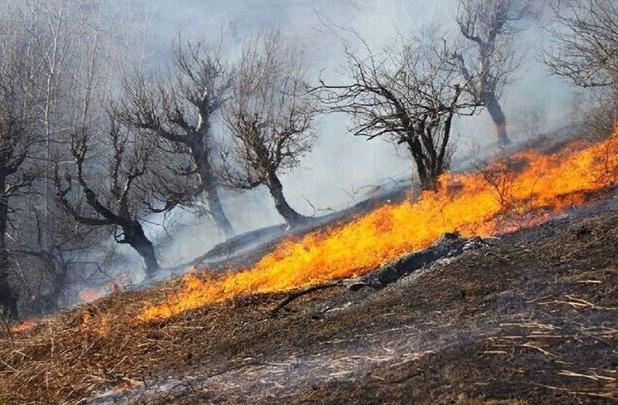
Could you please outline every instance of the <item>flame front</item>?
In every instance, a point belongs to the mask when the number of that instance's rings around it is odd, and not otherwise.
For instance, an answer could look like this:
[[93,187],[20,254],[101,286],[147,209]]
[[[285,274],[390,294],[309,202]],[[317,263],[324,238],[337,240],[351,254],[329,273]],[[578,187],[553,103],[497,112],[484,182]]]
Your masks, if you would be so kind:
[[583,203],[588,194],[615,185],[618,179],[618,129],[611,138],[595,145],[584,145],[580,142],[552,155],[546,155],[531,151],[521,152],[506,160],[500,161],[479,172],[443,175],[436,190],[424,192],[418,200],[384,206],[345,225],[311,233],[299,240],[282,242],[273,253],[264,256],[254,267],[216,279],[206,279],[192,273],[185,276],[183,287],[158,305],[147,307],[139,316],[139,320],[146,321],[168,318],[177,314],[235,297],[248,294],[280,292],[312,286],[332,280],[363,275],[410,252],[427,247],[446,232],[458,232],[465,236],[489,236],[545,220],[571,206]]

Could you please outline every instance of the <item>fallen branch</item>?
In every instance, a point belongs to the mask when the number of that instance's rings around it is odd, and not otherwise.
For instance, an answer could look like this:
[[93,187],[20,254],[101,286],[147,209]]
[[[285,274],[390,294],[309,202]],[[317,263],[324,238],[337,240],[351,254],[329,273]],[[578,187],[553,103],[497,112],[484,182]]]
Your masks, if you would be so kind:
[[478,238],[470,240],[463,239],[457,234],[450,233],[445,235],[432,246],[424,250],[410,254],[371,273],[349,284],[349,288],[354,291],[366,287],[370,287],[375,289],[379,289],[397,281],[404,277],[437,261],[449,257],[453,257],[462,254],[465,250],[483,245],[482,239]]
[[282,309],[297,299],[314,292],[323,290],[344,285],[343,281],[338,281],[330,283],[317,285],[301,290],[296,291],[292,293],[285,299],[275,308],[270,313],[274,316]]

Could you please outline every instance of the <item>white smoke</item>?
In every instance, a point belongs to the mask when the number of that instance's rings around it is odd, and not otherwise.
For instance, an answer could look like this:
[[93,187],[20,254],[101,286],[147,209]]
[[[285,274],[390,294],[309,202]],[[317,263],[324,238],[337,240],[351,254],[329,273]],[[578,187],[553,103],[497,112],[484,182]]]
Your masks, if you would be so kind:
[[[144,22],[145,42],[150,63],[166,65],[170,58],[170,43],[180,35],[191,40],[216,41],[224,33],[232,56],[244,39],[268,27],[277,26],[298,39],[306,48],[316,79],[320,74],[332,82],[345,81],[343,42],[353,40],[352,31],[368,41],[369,46],[380,48],[392,43],[398,35],[413,32],[428,24],[437,24],[446,32],[454,36],[457,29],[454,20],[457,0],[424,1],[420,0],[238,0],[231,2],[212,0],[181,0],[172,2],[164,0],[138,0],[129,3],[132,12]],[[324,117],[319,126],[320,141],[298,169],[283,176],[284,191],[292,206],[304,214],[322,214],[348,206],[361,196],[359,192],[364,186],[382,184],[386,179],[412,176],[412,165],[404,153],[398,153],[392,145],[379,141],[368,141],[352,137],[347,129],[349,122],[343,115]],[[537,58],[548,37],[541,28],[532,27],[521,39],[520,47],[528,50],[526,61],[503,96],[506,113],[513,133],[529,131],[531,123],[540,131],[559,126],[567,120],[573,97],[573,91],[558,79],[551,77]],[[166,239],[165,246],[157,246],[163,265],[172,266],[203,254],[223,239],[205,217],[197,217],[192,210],[178,209],[166,222],[174,237]],[[241,194],[223,191],[224,206],[237,232],[243,232],[283,222],[277,214],[265,189],[259,189]],[[476,145],[486,145],[494,142],[493,129],[488,114],[459,119],[454,126],[455,137],[459,140],[458,153],[465,156]],[[156,240],[166,235],[162,226],[148,226],[148,233]],[[544,111],[545,119],[532,123],[533,111]],[[161,217],[152,221],[161,223]]]

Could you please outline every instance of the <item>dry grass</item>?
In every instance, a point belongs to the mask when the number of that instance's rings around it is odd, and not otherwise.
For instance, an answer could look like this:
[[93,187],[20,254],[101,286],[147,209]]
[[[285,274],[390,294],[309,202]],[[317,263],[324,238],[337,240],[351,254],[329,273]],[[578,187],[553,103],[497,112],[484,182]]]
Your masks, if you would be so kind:
[[[289,296],[285,294],[247,297],[197,310],[161,323],[139,324],[134,318],[147,303],[155,303],[179,288],[179,281],[167,283],[145,292],[116,293],[104,299],[38,322],[33,328],[8,336],[6,330],[0,331],[0,403],[78,403],[109,390],[119,391],[150,387],[160,375],[179,378],[201,372],[203,381],[215,381],[237,393],[247,377],[270,378],[271,390],[290,390],[285,378],[296,368],[297,353],[315,349],[315,358],[332,353],[322,382],[316,379],[317,389],[295,388],[296,398],[316,402],[349,398],[363,402],[372,391],[395,400],[415,386],[421,402],[432,403],[431,393],[449,389],[448,398],[454,402],[465,389],[471,398],[535,397],[543,394],[545,399],[592,398],[607,400],[615,398],[616,372],[598,359],[599,347],[613,347],[618,340],[616,285],[618,270],[615,266],[618,238],[618,216],[609,215],[578,222],[567,229],[562,226],[536,234],[534,229],[517,236],[494,241],[491,250],[471,251],[462,259],[445,264],[421,277],[417,283],[404,283],[381,293],[351,292],[341,286],[298,299],[274,315],[272,311]],[[414,346],[416,341],[439,341],[436,334],[459,332],[462,325],[481,334],[470,343],[423,349]],[[244,396],[238,394],[237,401],[265,398],[255,390]],[[181,400],[180,396],[161,400],[188,403],[205,401],[204,397]],[[503,377],[512,380],[509,386],[496,387]],[[371,346],[362,353],[357,346],[359,341]],[[491,330],[478,326],[491,318]],[[372,370],[367,376],[357,374],[357,369]],[[348,381],[349,385],[334,385],[333,381]],[[577,227],[585,227],[589,232],[580,234]],[[192,396],[203,389],[196,384]],[[460,403],[473,400],[464,395]],[[448,366],[455,370],[445,375]]]
[[177,287],[175,282],[144,293],[116,293],[102,300],[38,322],[34,327],[22,332],[13,332],[10,339],[0,335],[0,402],[21,402],[40,401],[46,403],[75,402],[101,392],[104,387],[113,387],[120,391],[144,382],[144,377],[157,370],[169,369],[171,365],[183,363],[186,356],[203,356],[209,345],[203,344],[206,338],[222,339],[216,332],[228,332],[233,310],[240,300],[219,305],[162,323],[142,324],[136,321],[135,317],[147,303],[160,300],[169,290]]

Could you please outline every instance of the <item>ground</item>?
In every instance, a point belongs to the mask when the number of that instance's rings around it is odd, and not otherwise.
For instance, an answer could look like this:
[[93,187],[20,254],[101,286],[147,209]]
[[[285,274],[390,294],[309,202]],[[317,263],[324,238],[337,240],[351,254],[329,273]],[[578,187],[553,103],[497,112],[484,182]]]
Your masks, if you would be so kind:
[[194,311],[164,322],[143,325],[133,319],[146,302],[155,302],[178,285],[172,282],[146,292],[118,293],[109,298],[44,321],[30,331],[0,340],[0,400],[9,403],[234,403],[310,402],[315,403],[601,403],[618,401],[618,202],[616,198],[600,207],[580,209],[540,226],[492,239],[456,257],[446,258],[381,290],[365,288],[353,292],[343,285],[307,294],[274,313],[287,294],[246,297]]

